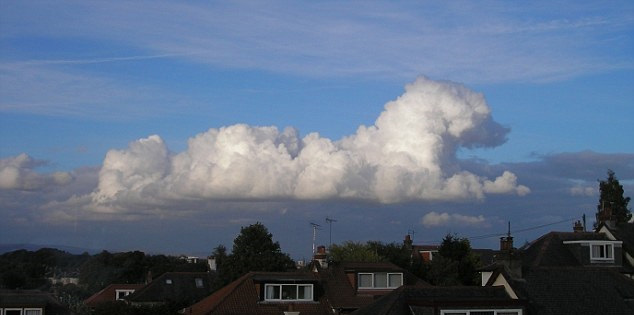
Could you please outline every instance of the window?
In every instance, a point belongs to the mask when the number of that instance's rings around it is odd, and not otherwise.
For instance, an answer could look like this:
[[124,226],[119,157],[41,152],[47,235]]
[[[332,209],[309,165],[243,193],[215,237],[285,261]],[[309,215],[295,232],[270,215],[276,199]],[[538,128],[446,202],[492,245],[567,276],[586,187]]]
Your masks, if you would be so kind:
[[396,288],[401,286],[403,282],[403,273],[396,273],[379,272],[375,273],[358,273],[358,287],[361,289],[391,289]]
[[166,279],[165,282],[166,284],[171,285],[172,284],[172,280],[170,279]]
[[592,244],[591,247],[591,259],[596,260],[613,260],[614,258],[614,249],[613,244]]
[[22,309],[5,309],[5,315],[22,315]]
[[115,289],[116,295],[116,300],[120,300],[129,295],[133,293],[135,291],[132,289],[117,289],[116,291]]
[[42,313],[42,309],[38,309],[32,308],[34,309],[25,309],[24,311],[24,315],[41,315]]
[[313,301],[313,284],[265,284],[265,301]]
[[204,288],[203,279],[201,278],[195,278],[195,282],[196,288]]
[[522,315],[522,309],[505,309],[495,310],[485,309],[487,310],[481,309],[476,310],[441,310],[440,314],[443,315]]

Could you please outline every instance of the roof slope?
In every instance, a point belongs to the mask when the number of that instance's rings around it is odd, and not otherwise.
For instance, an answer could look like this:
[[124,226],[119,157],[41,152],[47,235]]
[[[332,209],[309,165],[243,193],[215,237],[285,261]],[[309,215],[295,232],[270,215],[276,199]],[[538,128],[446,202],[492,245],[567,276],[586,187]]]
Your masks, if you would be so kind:
[[612,227],[608,225],[602,224],[599,228],[603,227],[607,228],[614,237],[618,240],[622,241],[623,243],[624,250],[634,257],[634,223],[619,223]]
[[[316,302],[266,302],[260,301],[254,280],[258,281],[269,280],[279,281],[294,280],[311,280],[316,282],[317,280],[311,273],[303,272],[281,273],[251,272],[234,281],[206,298],[186,309],[185,314],[192,314],[199,315],[212,314],[229,315],[246,314],[279,315],[291,308],[303,315],[325,315],[330,314],[329,309],[324,297],[322,295]],[[315,295],[319,291],[315,288]]]
[[[186,303],[191,304],[211,294],[211,285],[216,273],[200,272],[167,272],[140,289],[139,289],[124,299],[134,303],[161,303],[169,301]],[[196,283],[196,279],[202,279],[202,287],[197,287]]]
[[481,305],[483,302],[486,305],[502,305],[507,304],[511,306],[518,304],[518,300],[512,300],[506,293],[503,287],[490,287],[462,286],[442,287],[420,286],[403,286],[398,289],[383,297],[371,304],[354,312],[353,315],[399,315],[411,314],[410,308],[420,306],[458,306]]
[[83,302],[90,307],[94,307],[98,304],[103,302],[114,301],[116,300],[116,290],[123,289],[129,289],[138,290],[144,286],[144,284],[111,284],[105,288],[89,297]]
[[603,234],[588,232],[551,232],[544,235],[527,245],[523,250],[523,265],[529,267],[582,266],[582,264],[570,251],[563,242],[566,241],[589,240],[610,240]]
[[523,297],[529,299],[531,314],[551,315],[580,314],[634,314],[634,280],[629,279],[615,271],[600,268],[550,267],[532,269],[530,273],[526,275],[524,281],[512,281],[512,286],[522,288],[517,292],[522,292]]

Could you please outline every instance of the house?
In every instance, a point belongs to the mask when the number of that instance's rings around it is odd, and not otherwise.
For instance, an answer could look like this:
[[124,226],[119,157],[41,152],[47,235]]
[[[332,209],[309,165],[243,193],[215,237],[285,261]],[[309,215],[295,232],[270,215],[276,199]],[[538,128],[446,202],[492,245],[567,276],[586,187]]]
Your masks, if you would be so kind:
[[461,314],[467,315],[471,314],[512,315],[524,315],[526,301],[511,298],[502,287],[469,287],[465,286],[445,287],[421,286],[402,286],[371,304],[352,313],[354,315],[401,315],[424,314],[436,315]]
[[[628,274],[629,278],[634,278],[634,223],[627,223],[601,222],[596,230],[597,232],[605,235],[610,240],[617,241],[621,241],[622,261],[622,265],[627,266],[630,271]],[[614,254],[618,256],[618,253]]]
[[34,290],[0,290],[0,314],[5,315],[64,315],[69,314],[69,310],[60,303],[51,293]]
[[137,290],[145,286],[144,284],[112,284],[89,297],[83,302],[87,306],[93,308],[100,304],[100,303],[117,301],[118,300],[122,300],[129,295],[133,293]]
[[169,303],[174,303],[186,305],[190,305],[211,294],[212,290],[211,285],[215,277],[215,273],[201,272],[167,272],[123,298],[125,300],[133,305],[155,305]]
[[277,315],[282,314],[323,315],[331,314],[323,288],[317,274],[310,272],[252,272],[243,276],[186,309],[184,314],[273,314]]
[[310,268],[302,271],[284,272],[250,272],[185,310],[185,314],[294,314],[298,313],[303,315],[316,314],[346,314],[372,303],[379,297],[391,292],[404,284],[428,285],[400,267],[389,263],[379,263],[357,262],[330,264],[324,258],[325,248],[320,247]]
[[629,268],[622,265],[622,241],[612,240],[602,233],[585,232],[577,227],[574,232],[551,232],[544,235],[520,249],[512,247],[512,239],[510,235],[502,238],[500,250],[495,257],[497,263],[482,270],[482,286],[502,287],[509,296],[515,299],[528,301],[527,312],[533,314],[634,314],[634,280],[623,276],[623,271]]

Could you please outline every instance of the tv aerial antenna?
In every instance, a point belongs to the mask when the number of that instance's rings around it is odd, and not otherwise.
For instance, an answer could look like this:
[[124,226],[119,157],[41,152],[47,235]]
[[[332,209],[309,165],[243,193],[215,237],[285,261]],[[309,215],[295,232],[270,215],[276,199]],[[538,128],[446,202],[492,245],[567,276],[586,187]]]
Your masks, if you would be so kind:
[[337,222],[337,220],[328,217],[327,216],[325,220],[328,222],[329,226],[329,250],[332,245],[332,224],[333,222]]
[[312,253],[314,257],[315,251],[316,233],[317,230],[321,230],[321,225],[320,225],[316,223],[310,222],[310,226],[311,225],[313,230],[312,247]]

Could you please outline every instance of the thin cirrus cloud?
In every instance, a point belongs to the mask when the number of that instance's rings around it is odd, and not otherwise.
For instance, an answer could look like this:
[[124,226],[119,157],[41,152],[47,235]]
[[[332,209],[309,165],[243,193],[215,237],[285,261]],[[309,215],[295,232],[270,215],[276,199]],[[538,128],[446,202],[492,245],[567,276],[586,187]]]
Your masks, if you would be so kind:
[[[491,180],[466,171],[460,171],[455,154],[459,147],[495,147],[505,142],[508,131],[493,120],[483,96],[461,85],[450,82],[436,81],[421,77],[405,87],[405,92],[395,100],[387,103],[373,126],[360,126],[356,133],[336,141],[311,133],[301,138],[293,127],[288,127],[283,130],[273,127],[251,126],[242,124],[210,129],[189,139],[187,150],[176,154],[171,153],[160,136],[154,135],[132,142],[127,149],[108,151],[99,174],[98,186],[91,194],[73,197],[67,202],[93,213],[124,213],[143,206],[153,210],[163,208],[180,200],[284,200],[359,199],[389,203],[428,200],[483,199],[488,194],[514,194],[522,196],[530,193],[530,189],[518,183],[517,177],[508,170]],[[69,204],[55,203],[61,208]]]
[[[110,2],[76,2],[58,15],[44,14],[55,5],[46,3],[8,5],[2,18],[6,20],[5,37],[36,33],[55,37],[98,38],[130,46],[153,55],[172,56],[224,68],[257,69],[294,75],[323,77],[359,76],[410,78],[423,73],[433,77],[448,77],[465,83],[549,80],[620,68],[632,68],[628,47],[617,40],[628,34],[633,22],[625,10],[619,10],[619,5],[612,6],[581,4],[566,6],[566,10],[558,10],[561,4],[520,4],[490,3],[486,5],[470,3],[422,3],[404,4],[382,3],[343,3],[291,5],[279,2],[255,3],[217,3],[197,4],[154,1],[150,3],[141,1],[132,3]],[[462,21],[458,24],[451,24],[446,21]],[[528,14],[534,18],[530,21],[525,19]],[[611,57],[598,59],[599,55]]]

